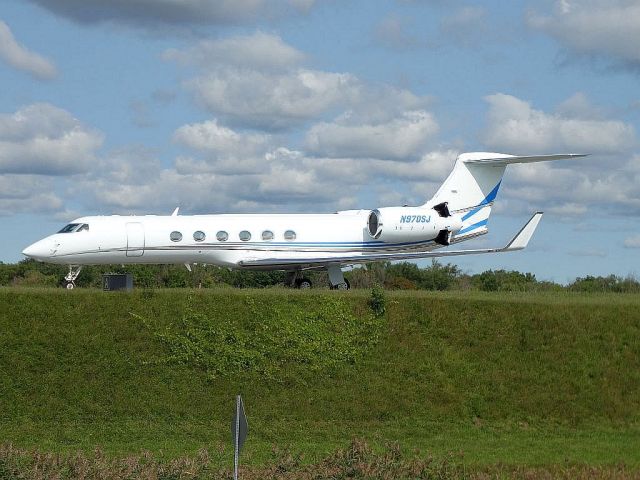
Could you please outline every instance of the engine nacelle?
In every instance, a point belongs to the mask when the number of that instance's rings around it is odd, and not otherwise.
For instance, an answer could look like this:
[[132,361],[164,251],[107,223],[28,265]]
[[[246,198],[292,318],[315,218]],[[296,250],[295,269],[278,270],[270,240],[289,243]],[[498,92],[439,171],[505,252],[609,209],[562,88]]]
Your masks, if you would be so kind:
[[371,211],[368,218],[367,231],[372,238],[388,243],[398,243],[433,240],[444,245],[448,245],[450,236],[461,229],[461,218],[457,216],[442,217],[442,213],[430,208],[418,207],[387,207]]

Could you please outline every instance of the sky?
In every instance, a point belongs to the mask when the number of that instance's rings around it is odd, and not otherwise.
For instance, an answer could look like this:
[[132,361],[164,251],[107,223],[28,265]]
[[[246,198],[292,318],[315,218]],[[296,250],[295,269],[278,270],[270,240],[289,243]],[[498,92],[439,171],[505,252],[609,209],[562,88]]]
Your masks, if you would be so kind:
[[454,261],[467,274],[502,268],[534,273],[537,278],[565,283],[586,275],[640,276],[640,48],[640,0],[484,1],[430,0],[3,0],[0,10],[0,253],[1,262],[19,262],[23,248],[79,216],[99,214],[170,214],[178,205],[182,214],[245,212],[318,212],[425,203],[447,176],[458,154],[472,150],[514,154],[589,153],[585,159],[509,166],[489,222],[490,234],[464,245],[476,248],[503,245],[536,210],[546,215],[525,252],[469,257]]

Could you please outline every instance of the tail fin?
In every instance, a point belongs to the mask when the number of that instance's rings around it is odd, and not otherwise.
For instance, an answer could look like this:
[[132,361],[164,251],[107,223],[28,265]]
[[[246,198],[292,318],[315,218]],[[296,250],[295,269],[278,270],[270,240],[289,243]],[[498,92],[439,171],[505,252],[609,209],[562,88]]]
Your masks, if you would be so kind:
[[551,160],[567,159],[585,156],[581,154],[571,154],[524,156],[516,156],[504,154],[483,152],[474,152],[460,154],[455,162],[453,170],[432,199],[425,204],[429,208],[447,201],[448,210],[453,214],[462,214],[462,227],[456,236],[457,240],[487,233],[487,222],[491,212],[491,208],[496,197],[507,165],[515,163],[527,163]]

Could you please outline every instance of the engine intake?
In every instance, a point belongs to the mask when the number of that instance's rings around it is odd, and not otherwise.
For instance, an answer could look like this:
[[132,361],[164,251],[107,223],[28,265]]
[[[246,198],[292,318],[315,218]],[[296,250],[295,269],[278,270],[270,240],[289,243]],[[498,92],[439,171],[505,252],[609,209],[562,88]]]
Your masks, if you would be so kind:
[[367,225],[369,235],[374,239],[378,239],[382,232],[382,224],[380,216],[381,216],[379,210],[375,209],[370,212]]

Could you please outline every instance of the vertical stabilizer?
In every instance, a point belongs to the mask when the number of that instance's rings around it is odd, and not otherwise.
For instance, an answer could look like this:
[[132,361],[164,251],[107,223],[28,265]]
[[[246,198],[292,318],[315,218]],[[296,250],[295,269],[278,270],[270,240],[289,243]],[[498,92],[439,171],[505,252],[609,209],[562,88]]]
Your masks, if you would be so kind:
[[431,200],[424,205],[430,208],[446,201],[449,211],[453,214],[461,214],[462,227],[455,237],[456,241],[473,236],[480,235],[487,232],[487,222],[490,215],[492,206],[497,196],[506,166],[513,163],[527,163],[552,160],[567,159],[585,156],[580,154],[539,155],[535,156],[516,156],[504,154],[487,152],[472,152],[459,155],[450,174]]

